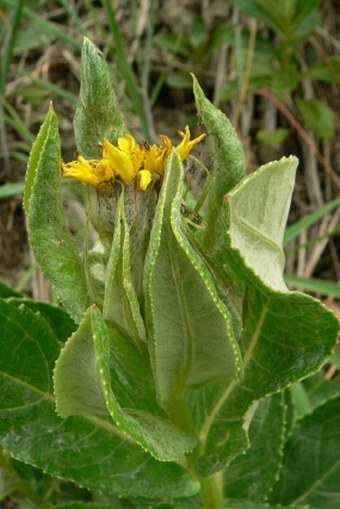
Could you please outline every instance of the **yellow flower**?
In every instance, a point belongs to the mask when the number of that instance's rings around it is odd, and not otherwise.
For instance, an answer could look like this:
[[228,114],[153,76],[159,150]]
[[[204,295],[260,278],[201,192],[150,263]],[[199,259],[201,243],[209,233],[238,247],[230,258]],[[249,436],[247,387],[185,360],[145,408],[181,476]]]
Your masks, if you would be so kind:
[[171,150],[172,146],[171,140],[165,135],[159,135],[163,142],[163,146],[158,146],[154,144],[150,146],[146,143],[140,145],[141,150],[142,149],[144,157],[143,160],[143,167],[151,172],[162,174],[164,170],[167,158]]
[[[108,139],[103,139],[102,150],[102,159],[88,160],[79,155],[76,160],[68,163],[61,161],[62,173],[63,176],[76,178],[87,184],[95,185],[112,180],[117,179],[121,180],[125,185],[131,185],[136,181],[142,190],[146,190],[149,185],[155,176],[163,174],[167,158],[172,150],[172,142],[166,135],[160,135],[163,145],[150,145],[145,142],[138,145],[134,137],[127,133],[117,139],[117,145],[113,145]],[[204,138],[205,133],[191,140],[189,127],[186,125],[184,133],[180,132],[182,140],[176,149],[182,160],[186,159],[194,146]]]
[[120,177],[123,182],[128,185],[132,184],[138,170],[134,166],[133,161],[130,154],[124,150],[121,149],[120,146],[124,146],[130,141],[126,138],[131,136],[126,134],[124,137],[118,139],[118,147],[114,146],[106,139],[104,139],[103,144],[103,158],[108,160],[116,175]]
[[205,138],[206,134],[203,134],[197,137],[192,140],[190,140],[190,130],[188,126],[185,126],[185,128],[184,133],[180,131],[179,132],[179,133],[182,137],[183,138],[179,145],[177,145],[176,150],[180,156],[181,160],[185,160],[187,158],[191,151],[193,147]]
[[77,160],[67,163],[61,162],[62,170],[63,177],[69,177],[76,178],[88,184],[97,185],[103,182],[109,181],[114,178],[114,172],[108,161],[104,159],[100,160],[85,160],[82,156],[78,156]]

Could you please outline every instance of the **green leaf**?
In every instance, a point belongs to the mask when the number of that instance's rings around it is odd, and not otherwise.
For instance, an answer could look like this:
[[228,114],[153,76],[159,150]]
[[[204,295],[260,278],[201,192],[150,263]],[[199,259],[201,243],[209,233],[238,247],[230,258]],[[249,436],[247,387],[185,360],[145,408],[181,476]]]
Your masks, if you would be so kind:
[[313,79],[323,81],[331,84],[335,83],[339,83],[340,79],[340,55],[327,55],[325,58],[317,61],[311,65],[304,71],[304,75]]
[[134,286],[132,282],[130,262],[130,239],[129,230],[124,211],[124,202],[125,194],[123,189],[115,213],[115,218],[114,235],[111,250],[107,267],[107,272],[105,286],[105,295],[103,308],[103,312],[105,319],[114,322],[126,331],[127,333],[137,345],[141,340],[145,340],[146,335],[144,323],[140,311],[139,304]]
[[201,258],[187,239],[180,212],[183,189],[183,166],[175,151],[169,157],[154,220],[145,266],[145,297],[147,326],[150,333],[150,348],[152,364],[159,398],[162,403],[171,406],[176,415],[182,412],[179,402],[182,398],[184,389],[219,380],[227,384],[238,372],[238,348],[233,334],[229,312],[217,295],[215,285],[211,275]]
[[208,475],[224,466],[249,446],[246,430],[249,423],[249,413],[254,402],[268,395],[276,392],[317,371],[330,353],[335,344],[339,328],[338,321],[334,314],[318,301],[306,295],[297,292],[285,293],[262,293],[251,286],[247,292],[244,311],[244,331],[240,341],[243,357],[243,375],[239,382],[233,380],[219,395],[207,414],[201,428],[202,456],[198,466],[200,473]]
[[289,134],[289,129],[285,128],[281,127],[283,128],[278,128],[272,131],[272,130],[261,129],[257,131],[256,138],[259,141],[267,145],[275,147],[276,146],[280,145],[286,139]]
[[22,296],[23,295],[13,289],[4,282],[5,281],[0,280],[0,298],[19,297],[20,297]]
[[225,499],[221,509],[311,509],[310,505],[296,506],[286,506],[276,505],[274,506],[270,505],[266,502],[254,502],[247,499],[235,499],[230,498]]
[[281,466],[282,460],[285,430],[285,409],[283,401],[282,394],[278,394],[260,401],[257,406],[249,428],[249,433],[250,447],[245,454],[237,457],[227,468],[224,473],[224,491],[227,497],[249,499],[253,501],[265,499],[276,479]]
[[311,405],[314,409],[319,406],[325,403],[333,398],[339,397],[340,393],[340,376],[330,380],[325,380],[320,383],[311,389],[308,394]]
[[215,230],[214,225],[223,201],[224,195],[236,186],[245,175],[245,170],[244,155],[242,145],[233,126],[226,116],[211,103],[205,96],[195,77],[193,75],[193,87],[197,111],[201,119],[213,141],[213,147],[214,165],[211,182],[208,192],[208,204],[209,208],[207,221],[211,231]]
[[[136,376],[132,377],[127,373],[117,361],[112,343],[113,338],[121,335],[118,330],[108,329],[99,311],[93,310],[92,317],[93,337],[95,344],[98,365],[101,373],[104,387],[106,403],[112,417],[121,428],[147,451],[161,461],[169,461],[180,458],[183,454],[193,449],[197,442],[197,438],[193,435],[174,427],[167,419],[157,404],[155,391],[150,376],[148,387],[145,383],[142,391],[140,378]],[[135,386],[134,391],[129,390],[129,386]],[[139,359],[138,365],[142,365],[143,359]],[[116,396],[120,396],[122,407]],[[135,394],[137,388],[139,395]]]
[[337,397],[316,408],[314,412],[300,420],[293,429],[290,437],[286,444],[283,468],[280,479],[274,489],[271,499],[273,503],[291,504],[295,506],[301,504],[309,504],[313,507],[320,509],[338,509],[340,502],[340,461],[339,457],[340,441],[339,427],[340,417],[340,397]]
[[140,378],[136,375],[141,373],[141,366],[146,363],[143,358],[130,350],[130,360],[135,359],[135,376],[130,376],[119,362],[115,353],[118,343],[129,340],[112,326],[109,331],[101,314],[96,308],[89,308],[77,332],[70,338],[57,361],[54,376],[55,390],[58,412],[61,417],[67,417],[71,415],[96,414],[110,414],[116,424],[136,442],[158,459],[168,461],[176,459],[193,448],[197,441],[195,437],[172,426],[158,406],[154,389],[152,385],[151,370],[149,366],[149,384],[142,387],[144,376]]
[[76,332],[71,336],[62,350],[60,355],[56,363],[54,373],[54,388],[56,399],[56,407],[58,415],[65,418],[71,415],[83,415],[88,413],[96,415],[108,415],[100,372],[96,361],[95,352],[92,336],[91,307],[86,312]]
[[125,126],[121,117],[116,97],[113,89],[107,64],[98,48],[97,48],[89,39],[84,38],[82,49],[81,72],[81,85],[77,107],[74,119],[74,128],[77,147],[80,153],[86,158],[91,159],[100,157],[100,149],[99,144],[102,143],[104,138],[108,138],[111,142],[116,143],[118,137],[126,132]]
[[191,56],[192,52],[192,49],[186,38],[183,38],[178,35],[167,33],[158,33],[154,38],[154,44],[162,49],[171,53],[177,55],[187,58]]
[[199,485],[178,464],[157,462],[139,447],[131,442],[122,432],[107,419],[94,416],[72,417],[62,420],[57,416],[52,391],[52,369],[59,352],[59,344],[46,328],[46,322],[24,307],[18,308],[6,302],[0,302],[0,382],[1,386],[0,401],[0,442],[13,458],[26,463],[32,464],[53,476],[73,481],[84,487],[121,496],[143,496],[151,498],[170,497],[176,498],[194,495],[199,489]]
[[270,507],[268,503],[264,502],[259,502],[251,501],[247,499],[239,499],[227,498],[226,500],[225,498],[223,505],[222,504],[222,509],[270,509]]
[[335,133],[335,118],[334,111],[325,103],[315,99],[299,99],[297,102],[298,109],[306,127],[319,139],[327,139],[333,137]]
[[63,342],[76,330],[76,324],[65,311],[61,308],[45,302],[36,301],[26,298],[12,298],[8,301],[14,305],[18,306],[23,305],[37,314],[38,313],[46,320],[58,341]]
[[60,192],[60,143],[56,116],[51,106],[45,121],[40,130],[31,152],[28,167],[24,200],[24,204],[28,220],[28,229],[31,245],[38,262],[46,274],[51,280],[61,301],[74,319],[79,321],[88,305],[88,298],[83,264],[72,242],[66,227],[63,207]]
[[294,183],[297,160],[294,155],[262,166],[254,173],[245,178],[227,197],[227,205],[229,210],[230,222],[228,235],[231,248],[238,251],[246,266],[269,288],[283,291],[287,290],[283,277],[284,257],[282,246],[284,231],[289,210]]
[[291,400],[294,410],[294,421],[300,418],[304,415],[312,411],[312,407],[309,396],[302,382],[296,382],[289,388]]

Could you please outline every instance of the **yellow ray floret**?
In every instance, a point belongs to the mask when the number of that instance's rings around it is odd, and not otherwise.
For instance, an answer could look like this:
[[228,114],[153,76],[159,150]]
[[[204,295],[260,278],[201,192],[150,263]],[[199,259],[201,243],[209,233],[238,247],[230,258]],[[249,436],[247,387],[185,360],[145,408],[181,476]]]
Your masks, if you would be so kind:
[[[95,185],[117,179],[129,186],[136,181],[141,189],[145,190],[153,179],[164,172],[165,165],[172,148],[172,142],[166,135],[160,135],[163,145],[150,145],[146,143],[138,144],[131,134],[125,134],[117,139],[117,145],[114,145],[108,140],[104,138],[102,146],[102,159],[88,160],[79,155],[76,160],[68,163],[61,162],[62,172],[63,176],[76,178],[87,184]],[[183,139],[175,148],[182,160],[186,159],[195,145],[204,139],[205,133],[191,140],[189,127],[185,126],[184,133],[180,132]]]
[[67,163],[61,162],[63,176],[76,178],[88,184],[97,185],[102,182],[109,181],[115,177],[113,169],[109,162],[105,159],[97,160],[85,160],[82,156],[78,156],[77,160]]
[[192,140],[190,140],[190,130],[188,126],[185,126],[185,128],[184,132],[179,131],[179,133],[182,137],[183,138],[179,145],[177,145],[176,150],[180,156],[182,160],[186,159],[190,153],[193,147],[205,138],[206,134],[203,134],[197,137]]

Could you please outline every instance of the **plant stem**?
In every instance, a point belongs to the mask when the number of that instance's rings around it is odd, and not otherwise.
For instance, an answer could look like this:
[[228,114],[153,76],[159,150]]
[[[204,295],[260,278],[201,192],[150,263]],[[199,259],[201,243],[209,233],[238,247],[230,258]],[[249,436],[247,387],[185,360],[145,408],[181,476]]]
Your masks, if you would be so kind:
[[221,507],[223,496],[221,488],[221,472],[217,472],[217,473],[208,477],[204,478],[200,478],[201,490],[203,500],[203,504],[204,508],[209,509],[220,509]]

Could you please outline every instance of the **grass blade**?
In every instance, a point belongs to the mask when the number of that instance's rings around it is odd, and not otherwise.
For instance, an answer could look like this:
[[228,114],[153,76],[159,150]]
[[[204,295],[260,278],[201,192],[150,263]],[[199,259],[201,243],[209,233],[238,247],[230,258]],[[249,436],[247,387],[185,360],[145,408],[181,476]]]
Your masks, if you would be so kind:
[[1,186],[0,187],[0,199],[2,199],[17,195],[22,193],[24,189],[24,184],[23,182],[19,182],[17,183],[8,183]]
[[334,282],[315,278],[307,278],[290,275],[286,275],[285,278],[286,283],[294,287],[298,287],[310,292],[317,293],[315,294],[323,295],[340,299],[340,285]]
[[129,64],[128,52],[123,37],[116,19],[114,13],[110,0],[103,0],[103,4],[107,15],[108,24],[113,38],[115,50],[115,55],[118,68],[121,74],[122,79],[124,80],[136,114],[141,122],[141,127],[144,135],[148,141],[151,141],[150,136],[148,121],[141,97],[141,92],[134,72],[130,63]]
[[340,197],[339,197],[327,203],[318,209],[307,215],[299,221],[287,228],[284,238],[284,244],[287,244],[297,236],[298,236],[301,231],[307,228],[315,223],[324,216],[336,207],[340,205]]

